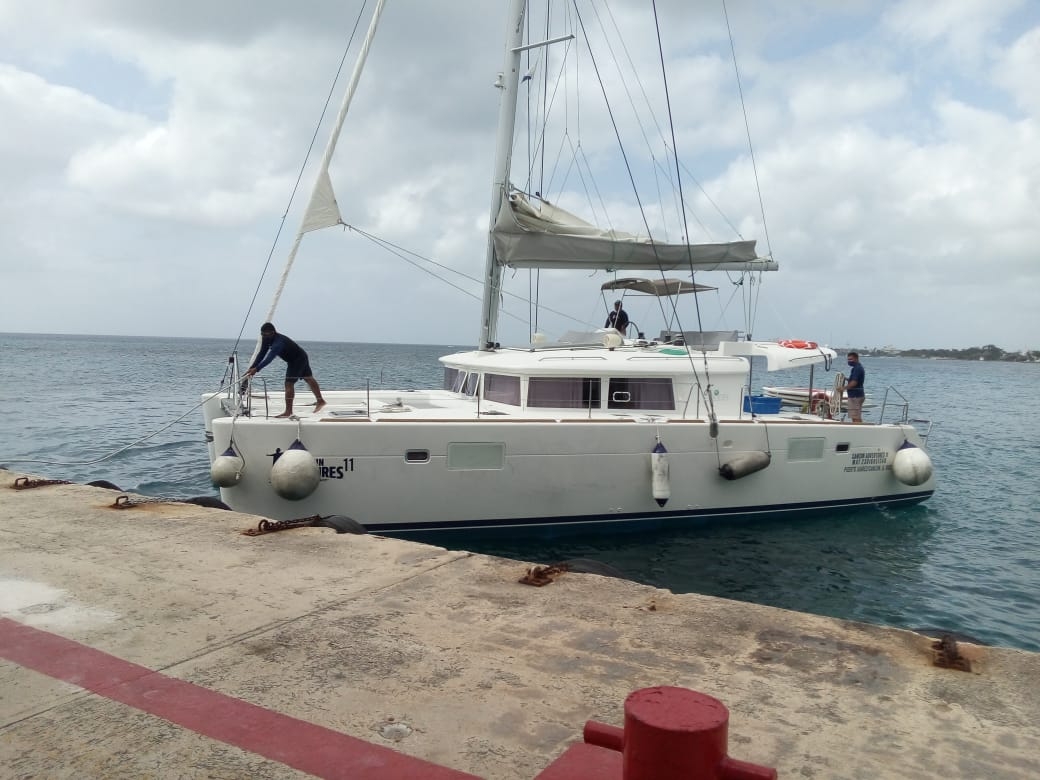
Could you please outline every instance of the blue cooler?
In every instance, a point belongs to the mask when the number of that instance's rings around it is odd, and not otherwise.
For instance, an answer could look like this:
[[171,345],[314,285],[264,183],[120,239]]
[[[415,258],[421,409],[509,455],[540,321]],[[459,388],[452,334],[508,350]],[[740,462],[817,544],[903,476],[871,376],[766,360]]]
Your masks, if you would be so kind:
[[756,414],[776,414],[780,412],[782,398],[777,397],[758,395],[753,396],[745,396],[743,403],[743,411],[749,413],[753,411]]

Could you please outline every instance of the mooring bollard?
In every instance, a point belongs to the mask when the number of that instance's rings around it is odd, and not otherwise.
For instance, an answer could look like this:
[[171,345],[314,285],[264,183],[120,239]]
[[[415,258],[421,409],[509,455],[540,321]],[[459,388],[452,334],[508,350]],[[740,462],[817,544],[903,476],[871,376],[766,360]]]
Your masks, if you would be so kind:
[[635,691],[626,698],[624,729],[592,721],[587,722],[584,731],[584,744],[573,745],[556,761],[537,776],[536,780],[697,780],[775,780],[777,774],[775,769],[730,758],[727,754],[729,712],[722,702],[710,696],[684,688],[661,686]]

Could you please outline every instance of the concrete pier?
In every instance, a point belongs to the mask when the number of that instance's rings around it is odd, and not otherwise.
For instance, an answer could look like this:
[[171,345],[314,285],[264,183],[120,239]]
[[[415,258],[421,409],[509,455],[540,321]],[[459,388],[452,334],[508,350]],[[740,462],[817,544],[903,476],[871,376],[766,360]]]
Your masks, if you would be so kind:
[[778,768],[780,778],[1040,778],[1040,655],[1010,649],[957,645],[971,671],[936,668],[931,638],[908,632],[695,595],[681,595],[617,579],[568,572],[542,588],[523,585],[524,563],[374,536],[340,535],[327,528],[302,528],[254,537],[243,535],[259,518],[180,503],[146,503],[125,510],[111,507],[119,493],[75,484],[12,490],[17,473],[0,470],[0,778],[291,777],[411,778],[464,777],[512,780],[533,779],[577,740],[587,719],[620,726],[624,699],[634,689],[662,685],[686,687],[722,700],[730,709],[729,750],[734,758]]

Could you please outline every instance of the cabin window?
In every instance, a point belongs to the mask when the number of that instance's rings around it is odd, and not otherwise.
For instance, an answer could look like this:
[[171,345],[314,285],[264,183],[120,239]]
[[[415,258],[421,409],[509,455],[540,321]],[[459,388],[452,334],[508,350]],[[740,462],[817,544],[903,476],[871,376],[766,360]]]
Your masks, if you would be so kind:
[[429,450],[407,450],[405,454],[405,461],[411,463],[428,463],[430,460],[430,454]]
[[460,379],[460,375],[464,377],[464,372],[462,372],[457,369],[449,367],[445,367],[444,372],[443,389],[458,392],[457,387],[457,383]]
[[443,388],[450,391],[474,395],[476,389],[478,374],[474,373],[469,373],[463,370],[447,367],[445,367]]
[[609,382],[608,409],[641,409],[674,410],[675,406],[672,382],[671,378],[611,378]]
[[505,446],[502,442],[460,442],[447,444],[447,468],[451,470],[500,470],[504,467]]
[[820,461],[823,457],[826,440],[822,437],[813,437],[811,438],[799,438],[791,439],[788,444],[787,461]]
[[550,408],[599,408],[601,395],[601,381],[596,378],[531,377],[528,382],[527,407]]
[[520,378],[516,376],[485,374],[483,380],[483,398],[488,401],[492,401],[516,406],[520,406]]

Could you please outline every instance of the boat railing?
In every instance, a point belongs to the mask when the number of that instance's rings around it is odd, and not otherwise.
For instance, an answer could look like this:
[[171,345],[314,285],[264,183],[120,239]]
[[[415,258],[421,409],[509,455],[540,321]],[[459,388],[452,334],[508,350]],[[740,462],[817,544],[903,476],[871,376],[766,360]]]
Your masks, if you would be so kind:
[[[888,386],[885,391],[879,416],[878,424],[883,424],[885,420],[885,414],[891,407],[893,415],[897,417],[895,423],[912,425],[919,430],[923,443],[927,443],[928,437],[931,431],[933,423],[930,419],[909,417],[909,402],[894,386]],[[893,400],[890,404],[889,397],[890,392],[899,399]]]
[[227,384],[226,397],[222,403],[222,410],[229,416],[236,417],[243,416],[248,417],[252,415],[252,401],[254,396],[252,390],[254,380],[259,380],[262,390],[262,397],[265,405],[264,416],[269,416],[269,396],[266,380],[262,377],[243,377],[241,373],[237,353],[233,353],[228,359],[230,380]]
[[[236,396],[233,416],[251,417],[253,410],[253,398],[262,398],[264,402],[264,417],[270,417],[269,394],[266,379],[262,377],[254,377],[242,380],[234,385]],[[255,383],[260,383],[260,393],[254,393],[253,388]]]

